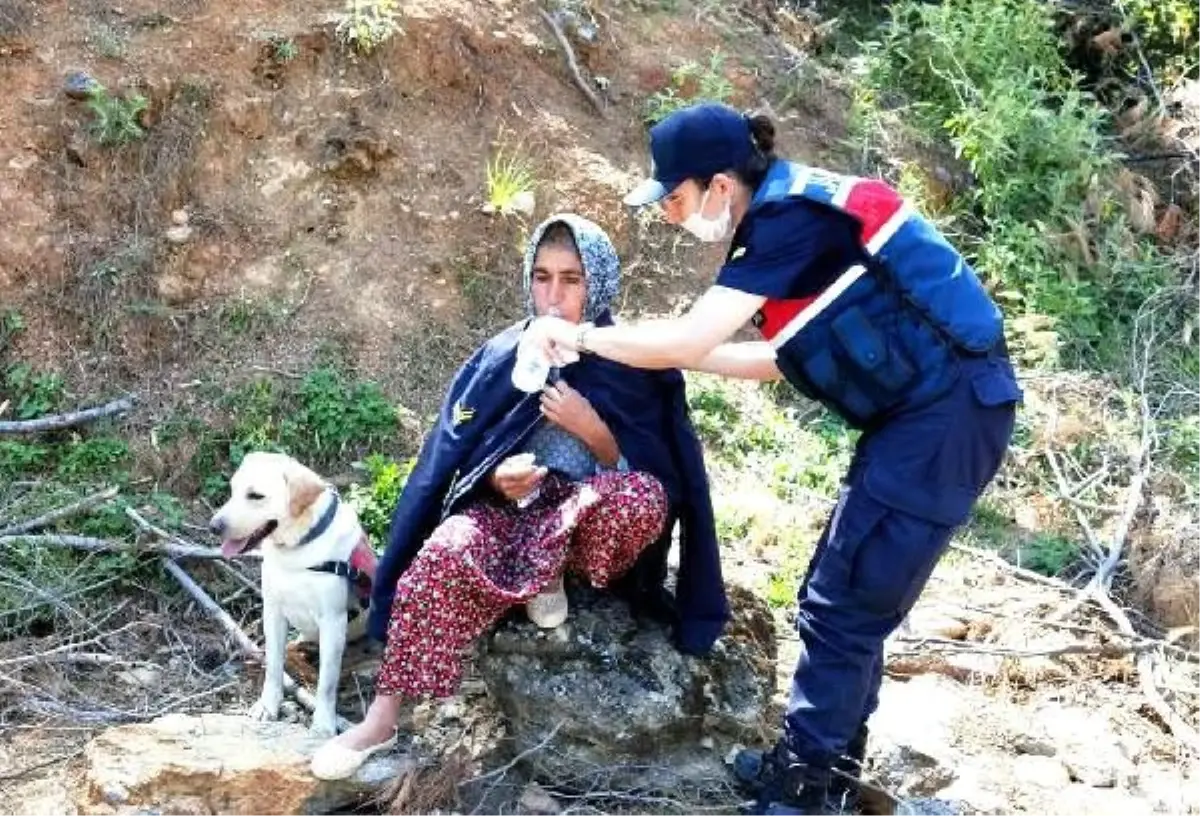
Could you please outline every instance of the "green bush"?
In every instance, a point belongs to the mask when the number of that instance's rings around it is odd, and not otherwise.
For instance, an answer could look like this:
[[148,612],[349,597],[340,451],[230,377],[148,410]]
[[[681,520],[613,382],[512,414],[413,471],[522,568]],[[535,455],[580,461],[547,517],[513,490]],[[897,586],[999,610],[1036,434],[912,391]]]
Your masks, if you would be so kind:
[[[1017,352],[1031,351],[1037,332],[1072,361],[1095,363],[1123,344],[1140,302],[1171,281],[1175,266],[1130,230],[1113,183],[1118,159],[1105,137],[1106,113],[1082,90],[1061,56],[1048,7],[1033,0],[955,0],[937,5],[905,0],[894,5],[886,35],[868,48],[865,103],[906,104],[904,120],[927,138],[947,138],[973,175],[974,183],[955,201],[955,215],[967,234],[956,239],[1012,316],[1026,319],[1009,322]],[[1038,355],[1052,363],[1056,355]]]
[[417,460],[413,459],[400,463],[378,454],[373,454],[364,460],[369,482],[365,485],[352,485],[348,494],[348,501],[355,509],[364,528],[377,548],[382,548],[386,543],[393,511],[408,477]]

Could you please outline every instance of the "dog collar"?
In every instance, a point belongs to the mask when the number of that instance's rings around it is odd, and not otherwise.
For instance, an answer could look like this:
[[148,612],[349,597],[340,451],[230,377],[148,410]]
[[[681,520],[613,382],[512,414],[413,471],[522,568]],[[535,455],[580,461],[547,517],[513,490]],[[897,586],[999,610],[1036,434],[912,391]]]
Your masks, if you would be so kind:
[[327,508],[315,525],[299,540],[296,546],[300,547],[310,543],[326,532],[332,523],[336,515],[340,501],[337,492],[330,489],[331,500]]

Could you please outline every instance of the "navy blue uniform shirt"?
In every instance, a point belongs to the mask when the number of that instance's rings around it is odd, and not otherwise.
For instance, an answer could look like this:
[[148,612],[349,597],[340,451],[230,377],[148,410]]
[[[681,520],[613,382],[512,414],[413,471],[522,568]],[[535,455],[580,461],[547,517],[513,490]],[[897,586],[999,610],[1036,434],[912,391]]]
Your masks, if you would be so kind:
[[853,264],[866,262],[866,256],[858,238],[861,227],[852,216],[807,200],[795,199],[764,203],[742,221],[735,233],[726,260],[717,277],[717,285],[773,299],[812,299],[826,288],[830,282]]

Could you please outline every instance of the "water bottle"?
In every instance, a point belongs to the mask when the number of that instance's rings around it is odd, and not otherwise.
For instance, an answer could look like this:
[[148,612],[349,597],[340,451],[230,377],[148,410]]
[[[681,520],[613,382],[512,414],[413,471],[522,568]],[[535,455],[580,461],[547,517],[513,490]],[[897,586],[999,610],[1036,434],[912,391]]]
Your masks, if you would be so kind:
[[527,334],[522,336],[518,344],[515,363],[512,371],[511,380],[514,387],[527,393],[537,393],[544,387],[550,373],[551,365],[542,352],[531,343],[526,341]]

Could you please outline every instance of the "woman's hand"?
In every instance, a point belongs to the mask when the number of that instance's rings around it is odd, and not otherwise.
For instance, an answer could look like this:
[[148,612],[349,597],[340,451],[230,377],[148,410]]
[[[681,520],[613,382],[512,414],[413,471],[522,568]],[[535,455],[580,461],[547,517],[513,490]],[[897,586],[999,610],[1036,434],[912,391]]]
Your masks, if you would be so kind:
[[510,501],[518,501],[532,492],[547,474],[548,468],[535,466],[533,454],[520,454],[506,458],[501,462],[493,472],[490,480],[492,488]]
[[545,386],[541,399],[541,413],[551,422],[584,442],[601,463],[608,467],[614,466],[620,457],[619,447],[609,428],[587,399],[561,379],[557,384]]

